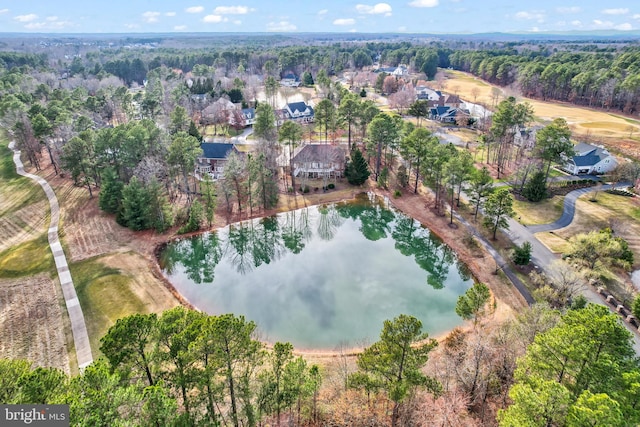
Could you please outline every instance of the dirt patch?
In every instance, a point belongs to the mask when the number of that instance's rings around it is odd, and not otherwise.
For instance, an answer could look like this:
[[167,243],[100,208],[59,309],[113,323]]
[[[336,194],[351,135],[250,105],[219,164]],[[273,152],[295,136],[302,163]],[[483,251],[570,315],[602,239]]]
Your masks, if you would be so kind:
[[77,261],[122,250],[133,237],[133,232],[117,224],[112,216],[107,215],[99,210],[95,202],[86,199],[66,220],[64,229],[65,241],[69,249],[69,257],[71,261]]
[[46,275],[40,275],[32,277],[20,279],[0,281],[0,357],[5,358],[31,360],[36,366],[60,368],[69,374],[69,360],[66,343],[59,287],[53,280]]
[[8,248],[33,239],[46,232],[49,222],[49,217],[48,213],[49,209],[48,202],[41,201],[34,204],[27,206],[16,211],[0,217],[0,253]]

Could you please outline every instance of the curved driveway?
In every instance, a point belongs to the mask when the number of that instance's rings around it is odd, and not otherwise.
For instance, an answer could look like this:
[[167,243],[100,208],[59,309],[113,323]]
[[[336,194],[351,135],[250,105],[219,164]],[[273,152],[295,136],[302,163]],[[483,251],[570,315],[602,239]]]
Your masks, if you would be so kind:
[[48,238],[50,247],[53,254],[58,275],[70,320],[77,360],[79,369],[83,369],[93,361],[87,330],[83,314],[75,289],[64,252],[58,237],[59,214],[59,205],[54,191],[46,180],[36,175],[25,172],[23,164],[20,158],[21,151],[16,149],[14,140],[8,146],[14,152],[13,159],[18,174],[36,181],[43,189],[49,201],[51,213],[50,225],[48,231]]
[[[563,212],[560,218],[556,221],[552,223],[537,225],[532,225],[527,227],[530,232],[533,233],[544,232],[563,228],[569,225],[573,220],[575,213],[575,204],[577,199],[581,196],[590,192],[597,191],[593,187],[589,187],[572,191],[565,196],[564,203]],[[607,184],[600,187],[598,191],[603,191],[611,188],[611,185]],[[624,186],[624,184],[619,184],[620,186]]]

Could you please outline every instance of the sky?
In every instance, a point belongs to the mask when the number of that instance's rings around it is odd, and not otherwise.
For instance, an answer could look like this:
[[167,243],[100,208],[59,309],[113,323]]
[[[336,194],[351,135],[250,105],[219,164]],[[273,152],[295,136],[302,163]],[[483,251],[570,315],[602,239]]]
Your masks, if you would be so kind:
[[608,30],[630,31],[640,29],[640,1],[548,0],[525,1],[517,0],[410,0],[377,2],[337,0],[301,0],[297,1],[241,0],[222,1],[184,0],[0,0],[0,32],[57,33],[109,33],[224,32],[306,32],[423,33],[553,32]]

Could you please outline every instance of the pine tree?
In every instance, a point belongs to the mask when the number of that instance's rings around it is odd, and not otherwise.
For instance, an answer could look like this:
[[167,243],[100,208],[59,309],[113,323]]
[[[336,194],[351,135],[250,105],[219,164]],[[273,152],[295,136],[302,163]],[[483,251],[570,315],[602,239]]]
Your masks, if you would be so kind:
[[523,190],[523,196],[527,198],[530,202],[538,202],[542,200],[547,197],[546,178],[544,172],[539,171],[534,174],[526,184]]
[[355,149],[352,153],[352,159],[347,165],[345,172],[348,182],[353,185],[360,185],[364,183],[369,177],[370,173],[367,163],[359,149]]

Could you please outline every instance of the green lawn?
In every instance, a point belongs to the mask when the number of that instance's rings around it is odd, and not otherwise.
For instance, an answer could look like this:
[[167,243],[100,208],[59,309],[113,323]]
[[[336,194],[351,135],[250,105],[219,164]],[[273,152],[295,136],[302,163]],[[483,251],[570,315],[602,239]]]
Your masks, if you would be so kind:
[[96,258],[70,264],[70,270],[73,277],[78,297],[84,314],[92,350],[96,358],[99,353],[100,339],[118,319],[134,313],[145,312],[145,305],[131,290],[129,286],[131,278],[121,274],[120,270],[108,267],[103,264]]
[[6,215],[17,211],[31,204],[36,203],[46,198],[44,193],[39,185],[30,179],[17,174],[13,160],[13,153],[8,147],[8,142],[6,138],[0,134],[0,218]]
[[55,271],[55,266],[52,254],[50,250],[46,234],[37,238],[9,248],[0,253],[0,278],[13,278],[30,276],[45,272],[51,272]]

